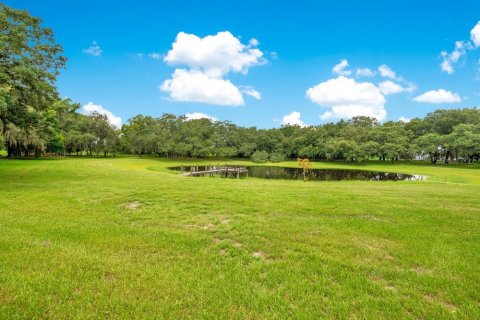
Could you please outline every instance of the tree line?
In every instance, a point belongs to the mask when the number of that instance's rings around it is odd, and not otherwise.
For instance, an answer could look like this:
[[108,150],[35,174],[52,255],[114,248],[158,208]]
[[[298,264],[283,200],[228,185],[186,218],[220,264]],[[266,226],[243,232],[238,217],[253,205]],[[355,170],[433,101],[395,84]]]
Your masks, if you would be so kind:
[[263,129],[239,127],[229,122],[214,122],[208,119],[188,120],[184,116],[177,117],[170,114],[165,114],[158,118],[140,115],[133,117],[121,129],[123,151],[139,155],[153,155],[163,157],[228,157],[249,158],[259,162],[301,158],[307,158],[315,160],[340,160],[360,162],[371,159],[387,161],[430,159],[431,163],[457,161],[469,162],[480,161],[480,109],[461,109],[437,110],[426,115],[423,119],[417,118],[409,122],[395,121],[379,123],[376,119],[362,116],[327,124],[306,127],[294,126],[283,126],[279,128]]
[[7,157],[25,157],[46,155],[114,155],[120,152],[142,156],[149,155],[163,157],[227,157],[248,158],[258,162],[272,161],[277,162],[286,159],[307,158],[317,160],[339,160],[360,162],[370,159],[389,161],[427,159],[434,163],[456,161],[469,162],[480,161],[480,109],[461,109],[438,110],[409,122],[395,121],[380,123],[375,119],[361,116],[346,120],[309,127],[290,126],[270,129],[262,129],[241,127],[227,121],[220,122],[207,119],[189,120],[185,117],[166,114],[156,118],[144,115],[136,115],[119,129],[109,123],[107,116],[97,113],[86,115],[79,113],[80,105],[68,99],[61,99],[55,85],[59,70],[65,67],[66,59],[62,54],[62,47],[55,42],[52,30],[42,27],[40,19],[29,15],[27,11],[15,10],[0,3],[0,144],[7,152]]

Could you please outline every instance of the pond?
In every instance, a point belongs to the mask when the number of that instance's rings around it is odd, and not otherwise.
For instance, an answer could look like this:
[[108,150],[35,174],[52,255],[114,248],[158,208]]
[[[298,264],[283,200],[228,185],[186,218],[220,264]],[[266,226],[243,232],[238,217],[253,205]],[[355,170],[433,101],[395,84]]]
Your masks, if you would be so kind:
[[[407,180],[409,181],[424,180],[424,176],[399,173],[382,172],[361,170],[339,169],[310,169],[306,175],[307,180],[312,181],[335,181],[350,180],[373,181],[398,181]],[[270,166],[247,166],[242,168],[248,169],[248,177],[267,179],[278,179],[303,180],[303,169],[301,168],[282,167]],[[187,173],[190,171],[191,166],[183,166],[183,170]],[[182,170],[182,166],[177,166],[175,167],[170,167],[171,170]],[[205,166],[198,166],[198,171],[205,171],[207,167]],[[212,169],[217,167],[208,167]],[[247,176],[244,173],[242,177]]]

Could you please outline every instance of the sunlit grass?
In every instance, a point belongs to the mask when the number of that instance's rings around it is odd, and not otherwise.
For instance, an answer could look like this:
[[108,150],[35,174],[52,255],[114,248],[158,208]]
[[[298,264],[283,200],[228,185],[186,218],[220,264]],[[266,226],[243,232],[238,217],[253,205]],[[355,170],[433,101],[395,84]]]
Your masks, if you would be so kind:
[[[115,159],[0,160],[0,319],[21,318],[129,318],[318,318],[442,318],[473,319],[479,317],[480,276],[477,271],[480,260],[480,207],[478,199],[480,188],[480,171],[477,166],[465,165],[433,166],[428,165],[377,163],[359,164],[339,163],[314,163],[313,167],[324,168],[346,167],[427,175],[429,180],[421,182],[314,182],[250,179],[188,178],[166,168],[188,162],[140,158],[119,157]],[[296,166],[296,162],[274,164]]]

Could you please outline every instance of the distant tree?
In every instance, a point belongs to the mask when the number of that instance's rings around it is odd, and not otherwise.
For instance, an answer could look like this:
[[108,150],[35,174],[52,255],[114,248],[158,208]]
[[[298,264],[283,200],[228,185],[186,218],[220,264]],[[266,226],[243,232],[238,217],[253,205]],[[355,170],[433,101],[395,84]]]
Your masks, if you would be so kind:
[[464,161],[468,162],[472,162],[476,159],[478,161],[480,157],[480,124],[476,125],[470,124],[460,124],[455,127],[452,133],[444,138],[445,142],[448,146],[451,151],[455,153],[458,157]]
[[440,156],[443,149],[441,142],[441,136],[435,133],[428,133],[417,138],[414,142],[414,148],[417,154],[423,156],[427,155],[429,157],[432,164],[436,164]]

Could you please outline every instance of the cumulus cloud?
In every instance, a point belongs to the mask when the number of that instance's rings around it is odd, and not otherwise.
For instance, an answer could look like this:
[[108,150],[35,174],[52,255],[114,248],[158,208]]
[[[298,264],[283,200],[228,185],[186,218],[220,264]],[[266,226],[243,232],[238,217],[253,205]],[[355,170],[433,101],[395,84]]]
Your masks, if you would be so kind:
[[401,121],[405,123],[407,123],[411,121],[411,119],[403,116],[402,115],[399,119],[399,121]]
[[248,45],[242,44],[239,39],[226,30],[225,32],[219,32],[215,35],[211,35],[201,38],[193,34],[189,34],[182,32],[178,34],[172,48],[165,57],[164,61],[173,66],[178,65],[184,65],[190,68],[202,71],[212,77],[220,77],[230,72],[234,72],[246,74],[249,68],[266,62],[261,51],[255,47],[258,43],[257,39],[252,39]]
[[82,50],[84,53],[90,55],[94,56],[99,57],[102,55],[103,51],[99,45],[98,45],[96,41],[93,41],[91,46],[89,48]]
[[305,126],[305,123],[301,120],[301,116],[300,112],[297,112],[295,111],[291,113],[284,116],[283,115],[282,121],[282,125],[292,125],[290,126],[297,125],[303,127]]
[[252,66],[260,65],[268,62],[263,56],[263,52],[258,49],[259,41],[253,38],[246,44],[242,44],[239,39],[227,31],[201,38],[193,34],[180,32],[172,45],[172,49],[167,53],[163,60],[171,66],[186,66],[185,69],[176,68],[171,79],[165,80],[160,87],[162,91],[168,92],[173,100],[205,103],[209,104],[238,106],[244,104],[243,94],[257,99],[261,99],[261,94],[251,86],[236,86],[230,81],[224,78],[230,73],[240,73],[246,75]]
[[157,60],[161,59],[161,55],[158,53],[154,52],[147,55],[152,59]]
[[405,92],[411,92],[417,89],[416,88],[412,83],[407,86],[403,86],[397,83],[390,80],[386,80],[380,83],[379,84],[379,88],[381,92],[385,95],[395,94]]
[[194,113],[189,113],[185,114],[186,120],[186,121],[202,119],[207,119],[211,121],[212,122],[216,122],[218,119],[214,117],[203,113],[197,112],[192,112]]
[[450,52],[445,51],[445,50],[441,52],[442,61],[440,65],[441,70],[446,73],[450,74],[454,73],[454,66],[462,57],[466,56],[468,51],[473,50],[480,47],[480,21],[475,25],[470,32],[470,40],[466,41],[456,41],[455,44],[454,50]]
[[85,114],[89,115],[95,112],[106,116],[110,124],[116,126],[114,127],[120,128],[122,121],[121,117],[116,116],[110,111],[106,109],[101,105],[97,104],[95,104],[92,102],[88,102],[87,104],[82,107],[82,113]]
[[377,74],[374,71],[369,68],[358,68],[356,71],[357,78],[358,77],[373,77]]
[[230,106],[240,106],[244,104],[243,97],[239,89],[228,80],[211,77],[200,71],[194,70],[176,69],[173,74],[171,79],[165,80],[160,87],[161,90],[169,93],[171,98],[176,101],[195,102],[217,105]]
[[436,104],[447,103],[452,103],[461,102],[461,100],[460,96],[456,93],[442,89],[437,89],[439,90],[434,90],[428,91],[414,98],[413,100],[417,102],[430,103]]
[[379,88],[372,83],[368,82],[358,82],[353,79],[340,76],[340,77],[323,82],[307,90],[306,96],[313,102],[324,107],[331,108],[320,117],[324,120],[332,118],[351,118],[355,116],[367,116],[374,117],[381,121],[386,117],[387,113],[384,107],[385,103],[385,99]]
[[347,76],[351,74],[351,70],[346,70],[346,69],[349,65],[348,60],[346,59],[342,59],[339,63],[332,68],[333,73],[337,74],[338,75],[342,75]]
[[383,64],[378,67],[378,71],[379,71],[381,76],[385,78],[389,78],[394,80],[398,80],[397,79],[396,73],[388,66],[389,65]]

